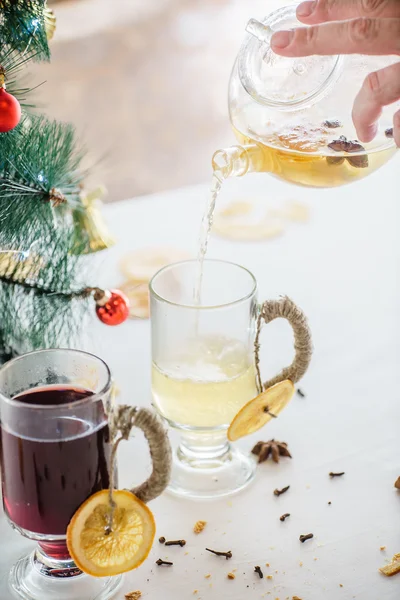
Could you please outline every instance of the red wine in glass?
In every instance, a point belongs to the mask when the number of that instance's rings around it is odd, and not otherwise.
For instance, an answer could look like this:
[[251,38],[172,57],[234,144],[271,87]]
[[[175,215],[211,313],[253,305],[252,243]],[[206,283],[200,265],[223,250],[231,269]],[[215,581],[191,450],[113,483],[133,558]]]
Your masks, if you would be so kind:
[[[103,411],[105,418],[97,418],[97,427],[74,416],[74,404],[91,396],[93,392],[80,388],[57,385],[32,389],[13,398],[26,404],[43,406],[69,404],[72,408],[68,412],[68,417],[60,417],[57,426],[57,439],[47,440],[38,440],[21,437],[2,427],[0,433],[0,456],[2,473],[4,509],[11,523],[31,534],[58,536],[64,536],[70,519],[81,504],[90,496],[98,491],[109,487],[109,470],[111,449],[107,421],[101,402],[95,402],[94,410]],[[59,558],[68,557],[65,542],[60,540],[53,543],[48,542],[40,544],[47,554]]]

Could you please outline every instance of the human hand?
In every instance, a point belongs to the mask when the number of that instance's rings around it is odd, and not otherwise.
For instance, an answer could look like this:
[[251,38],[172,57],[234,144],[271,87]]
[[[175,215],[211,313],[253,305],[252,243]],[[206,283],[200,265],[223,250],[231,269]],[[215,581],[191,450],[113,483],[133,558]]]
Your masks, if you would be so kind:
[[[318,0],[302,2],[297,8],[297,19],[310,26],[274,33],[271,40],[271,48],[277,54],[288,57],[299,57],[313,55],[356,54],[377,55],[400,55],[400,0]],[[355,100],[352,115],[359,139],[364,142],[372,141],[377,132],[377,122],[382,112],[383,107],[400,100],[400,61],[385,68],[369,74]],[[400,148],[400,110],[394,114],[393,124],[395,142]]]

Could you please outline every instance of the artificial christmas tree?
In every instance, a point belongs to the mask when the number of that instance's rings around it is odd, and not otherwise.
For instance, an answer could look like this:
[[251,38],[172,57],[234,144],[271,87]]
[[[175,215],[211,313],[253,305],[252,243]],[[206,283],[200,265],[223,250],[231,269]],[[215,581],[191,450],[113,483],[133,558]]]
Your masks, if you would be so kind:
[[[50,56],[48,41],[54,32],[55,19],[44,0],[0,0],[0,363],[22,353],[41,348],[78,345],[85,317],[96,314],[109,324],[118,324],[127,317],[126,298],[114,290],[112,294],[97,287],[93,282],[83,281],[83,264],[87,266],[88,254],[106,248],[112,242],[98,214],[93,208],[94,197],[84,191],[85,172],[82,167],[84,152],[77,141],[73,125],[56,122],[30,112],[29,89],[20,84],[20,76],[27,63],[32,60],[48,60]],[[115,317],[116,305],[119,313]]]

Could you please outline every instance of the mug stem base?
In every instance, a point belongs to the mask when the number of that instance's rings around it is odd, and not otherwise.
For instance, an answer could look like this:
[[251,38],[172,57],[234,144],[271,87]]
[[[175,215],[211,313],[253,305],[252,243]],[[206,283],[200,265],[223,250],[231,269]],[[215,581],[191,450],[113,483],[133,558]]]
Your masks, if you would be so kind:
[[82,573],[71,560],[64,560],[56,561],[44,555],[41,550],[37,549],[32,553],[22,558],[12,567],[9,577],[9,585],[14,597],[25,600],[108,600],[112,598],[122,583],[122,576],[99,578],[92,577]]
[[181,444],[174,453],[171,481],[167,489],[171,494],[190,499],[204,500],[230,496],[237,493],[249,485],[254,477],[256,469],[256,463],[253,457],[247,455],[237,449],[232,447],[226,439],[217,446],[190,446],[184,438]]

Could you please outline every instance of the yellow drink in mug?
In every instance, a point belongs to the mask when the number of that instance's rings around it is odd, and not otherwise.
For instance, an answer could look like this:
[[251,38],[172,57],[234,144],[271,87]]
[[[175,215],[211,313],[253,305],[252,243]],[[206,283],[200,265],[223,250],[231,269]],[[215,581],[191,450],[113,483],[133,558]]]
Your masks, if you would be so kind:
[[[181,442],[175,454],[170,491],[176,494],[193,498],[212,498],[231,494],[245,487],[254,477],[255,463],[251,458],[229,444],[227,437],[227,429],[237,413],[258,394],[260,386],[256,376],[254,345],[259,314],[256,279],[248,270],[236,264],[215,260],[204,260],[200,302],[193,295],[199,264],[194,260],[169,265],[157,273],[150,284],[152,344],[152,394],[154,406],[172,428],[181,434]],[[269,301],[271,306],[280,306],[280,301]],[[306,369],[308,358],[302,362]]]

